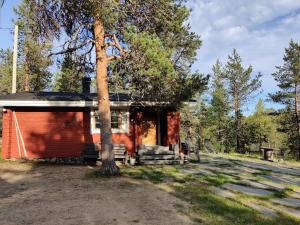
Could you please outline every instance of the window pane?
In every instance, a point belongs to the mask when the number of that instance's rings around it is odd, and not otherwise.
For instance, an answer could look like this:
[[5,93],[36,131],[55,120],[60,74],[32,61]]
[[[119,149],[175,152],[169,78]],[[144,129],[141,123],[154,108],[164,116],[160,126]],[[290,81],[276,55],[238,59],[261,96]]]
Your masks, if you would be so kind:
[[[126,111],[116,110],[112,110],[111,113],[111,127],[114,129],[126,129],[128,121],[128,120],[127,116]],[[93,122],[94,129],[100,129],[99,114],[97,111],[94,111],[93,116],[94,124]]]
[[97,129],[100,129],[100,122],[98,121],[96,121],[95,125]]
[[111,127],[114,128],[118,128],[116,129],[120,128],[119,117],[119,111],[112,111],[111,114]]
[[95,112],[95,118],[94,116],[95,122],[95,127],[96,129],[100,129],[100,125],[99,116],[97,112]]

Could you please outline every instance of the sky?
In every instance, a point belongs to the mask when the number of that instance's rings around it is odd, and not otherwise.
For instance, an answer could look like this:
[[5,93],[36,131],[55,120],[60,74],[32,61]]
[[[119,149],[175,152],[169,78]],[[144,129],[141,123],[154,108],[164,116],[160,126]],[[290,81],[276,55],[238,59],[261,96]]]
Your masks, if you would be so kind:
[[[206,74],[210,74],[212,66],[218,58],[225,64],[228,56],[235,47],[241,56],[245,67],[252,65],[254,70],[253,75],[259,72],[263,73],[262,82],[262,90],[260,94],[250,102],[248,106],[245,110],[246,114],[252,112],[259,97],[267,100],[268,93],[278,90],[276,83],[271,75],[275,70],[275,66],[282,65],[282,59],[284,52],[284,48],[288,47],[289,41],[292,39],[300,43],[300,0],[200,0],[188,0],[187,5],[192,10],[189,22],[193,31],[200,35],[203,42],[202,46],[198,51],[197,61],[192,68]],[[6,28],[13,27],[12,21],[15,16],[12,8],[18,4],[21,0],[6,0],[0,16],[0,28]],[[12,47],[13,41],[12,31],[0,29],[0,48]],[[280,106],[270,102],[265,102],[268,107],[280,108]]]

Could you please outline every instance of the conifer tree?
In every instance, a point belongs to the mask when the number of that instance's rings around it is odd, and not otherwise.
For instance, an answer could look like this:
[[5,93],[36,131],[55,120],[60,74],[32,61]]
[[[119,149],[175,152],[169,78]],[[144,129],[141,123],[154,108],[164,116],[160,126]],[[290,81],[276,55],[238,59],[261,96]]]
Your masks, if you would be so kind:
[[273,101],[286,105],[287,112],[294,112],[290,115],[292,116],[291,120],[293,121],[293,126],[292,126],[295,131],[295,135],[293,135],[295,139],[295,144],[294,149],[297,149],[298,155],[298,159],[300,159],[300,133],[299,110],[299,99],[300,77],[300,44],[294,41],[292,39],[289,44],[289,47],[285,49],[285,53],[283,59],[283,65],[276,67],[277,71],[273,75],[278,84],[280,91],[270,95]]
[[[13,53],[11,49],[0,49],[0,93],[2,94],[6,94],[11,93],[12,87],[12,69]],[[20,91],[24,91],[24,79],[23,66],[22,64],[18,64],[17,71],[18,76],[17,83],[17,89]]]
[[[39,21],[35,19],[34,12],[30,6],[31,2],[30,0],[23,0],[20,4],[15,10],[18,17],[16,22],[19,26],[19,58],[18,63],[22,64],[24,73],[23,86],[23,90],[28,92],[29,91],[33,92],[40,91],[50,87],[50,83],[52,75],[49,71],[49,68],[52,64],[52,60],[48,56],[52,46],[48,39],[42,40],[39,37]],[[20,76],[17,77],[20,79]]]
[[60,71],[55,75],[54,80],[53,89],[54,91],[67,92],[81,92],[82,90],[82,80],[85,74],[83,70],[82,72],[82,67],[78,66],[78,63],[73,59],[71,54],[66,54],[60,66]]
[[230,105],[229,104],[228,93],[225,87],[225,82],[223,70],[221,62],[218,59],[216,63],[213,67],[213,74],[212,95],[211,106],[209,112],[210,110],[210,118],[211,122],[218,145],[219,151],[223,151],[224,144],[225,138],[226,128],[229,118]]
[[232,55],[228,56],[228,60],[224,70],[224,76],[226,80],[229,94],[233,110],[234,110],[235,131],[236,151],[239,152],[244,152],[244,149],[242,141],[242,135],[243,131],[242,122],[242,110],[246,102],[253,97],[253,95],[261,86],[261,79],[260,81],[261,74],[255,75],[257,76],[252,77],[252,65],[245,69],[242,65],[242,59],[234,48]]

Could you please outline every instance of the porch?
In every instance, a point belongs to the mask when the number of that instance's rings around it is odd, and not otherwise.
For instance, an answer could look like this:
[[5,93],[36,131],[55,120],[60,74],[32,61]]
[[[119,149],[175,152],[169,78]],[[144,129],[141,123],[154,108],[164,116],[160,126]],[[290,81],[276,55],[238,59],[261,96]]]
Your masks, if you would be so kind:
[[134,132],[135,142],[135,152],[138,158],[140,164],[180,164],[179,141],[179,133],[180,117],[178,112],[174,112],[170,109],[152,108],[149,107],[136,110],[132,113],[133,117]]

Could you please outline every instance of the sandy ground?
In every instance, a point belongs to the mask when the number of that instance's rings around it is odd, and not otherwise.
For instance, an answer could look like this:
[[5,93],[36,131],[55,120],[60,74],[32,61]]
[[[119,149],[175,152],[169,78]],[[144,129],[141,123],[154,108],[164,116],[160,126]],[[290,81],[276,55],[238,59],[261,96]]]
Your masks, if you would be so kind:
[[35,166],[30,164],[8,163],[2,163],[0,166],[0,225],[47,224],[56,225],[81,224],[88,225],[92,224],[103,225],[139,224],[168,225],[191,224],[190,220],[176,210],[176,205],[186,205],[183,202],[150,183],[123,177],[107,179],[87,176],[93,169],[86,166],[68,166],[46,165]]

